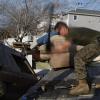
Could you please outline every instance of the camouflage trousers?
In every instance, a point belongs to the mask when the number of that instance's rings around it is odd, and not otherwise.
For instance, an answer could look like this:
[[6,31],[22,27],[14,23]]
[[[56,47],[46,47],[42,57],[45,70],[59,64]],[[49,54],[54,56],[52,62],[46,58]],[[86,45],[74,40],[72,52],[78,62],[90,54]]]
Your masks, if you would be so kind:
[[100,45],[97,44],[99,43],[91,43],[93,44],[89,44],[82,49],[78,52],[77,53],[74,59],[75,68],[75,72],[77,77],[79,80],[87,78],[87,70],[86,65],[90,62],[100,54]]

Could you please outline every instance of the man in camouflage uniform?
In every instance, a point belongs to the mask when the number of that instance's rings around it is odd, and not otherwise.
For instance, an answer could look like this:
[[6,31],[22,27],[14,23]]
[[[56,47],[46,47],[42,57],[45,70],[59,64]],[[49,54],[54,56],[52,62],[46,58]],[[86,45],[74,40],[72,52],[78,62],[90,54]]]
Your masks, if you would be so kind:
[[79,81],[79,82],[78,86],[77,86],[71,90],[70,89],[70,93],[68,94],[75,95],[85,94],[89,93],[89,87],[86,79],[87,77],[86,64],[88,64],[90,62],[96,57],[100,54],[100,37],[98,37],[96,42],[89,44],[79,51],[76,55],[74,60],[75,66],[75,70],[77,78]]

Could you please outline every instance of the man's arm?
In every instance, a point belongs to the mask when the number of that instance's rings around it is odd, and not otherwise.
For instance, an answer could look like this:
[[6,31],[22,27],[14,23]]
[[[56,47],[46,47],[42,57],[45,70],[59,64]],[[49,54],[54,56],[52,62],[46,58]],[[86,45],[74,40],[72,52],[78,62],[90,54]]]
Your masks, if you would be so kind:
[[42,61],[51,59],[50,58],[50,54],[45,54],[47,53],[43,54],[40,54],[40,60]]
[[77,51],[81,50],[81,49],[85,47],[81,45],[77,45]]

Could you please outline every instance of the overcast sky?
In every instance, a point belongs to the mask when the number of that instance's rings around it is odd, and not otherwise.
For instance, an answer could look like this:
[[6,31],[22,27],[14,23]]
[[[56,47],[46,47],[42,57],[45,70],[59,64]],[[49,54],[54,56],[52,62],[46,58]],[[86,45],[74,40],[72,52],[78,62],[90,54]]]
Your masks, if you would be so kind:
[[[59,1],[61,5],[59,8],[60,9],[56,9],[60,12],[64,11],[63,12],[69,11],[69,10],[78,8],[85,9],[96,10],[100,11],[100,0],[37,0],[35,1],[40,1],[40,3],[44,4],[48,4],[50,2],[54,1],[58,2]],[[0,0],[0,3],[6,1],[10,1],[10,2],[18,7],[18,3],[21,1],[25,1],[23,0]],[[4,17],[0,16],[0,25],[1,23],[3,24],[8,20],[3,21],[2,18]],[[17,1],[17,3],[14,2]]]
[[[63,8],[63,7],[67,9],[68,8],[68,9],[71,9],[71,8],[83,8],[83,9],[100,10],[100,0],[36,0],[36,1],[40,1],[40,3],[44,3],[44,4],[46,3],[46,4],[53,1],[59,1],[61,3],[62,6],[60,7]],[[12,2],[13,5],[15,1],[23,1],[23,0],[9,0],[10,1]],[[6,0],[0,0],[1,1],[3,2],[6,1]],[[7,0],[8,1],[8,0]],[[64,9],[63,10],[64,10]]]

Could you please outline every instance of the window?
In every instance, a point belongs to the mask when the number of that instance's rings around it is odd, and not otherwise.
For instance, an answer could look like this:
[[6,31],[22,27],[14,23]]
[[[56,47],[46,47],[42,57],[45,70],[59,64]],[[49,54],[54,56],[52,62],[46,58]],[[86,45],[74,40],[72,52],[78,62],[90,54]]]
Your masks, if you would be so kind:
[[74,20],[77,20],[77,16],[75,14],[74,16]]

